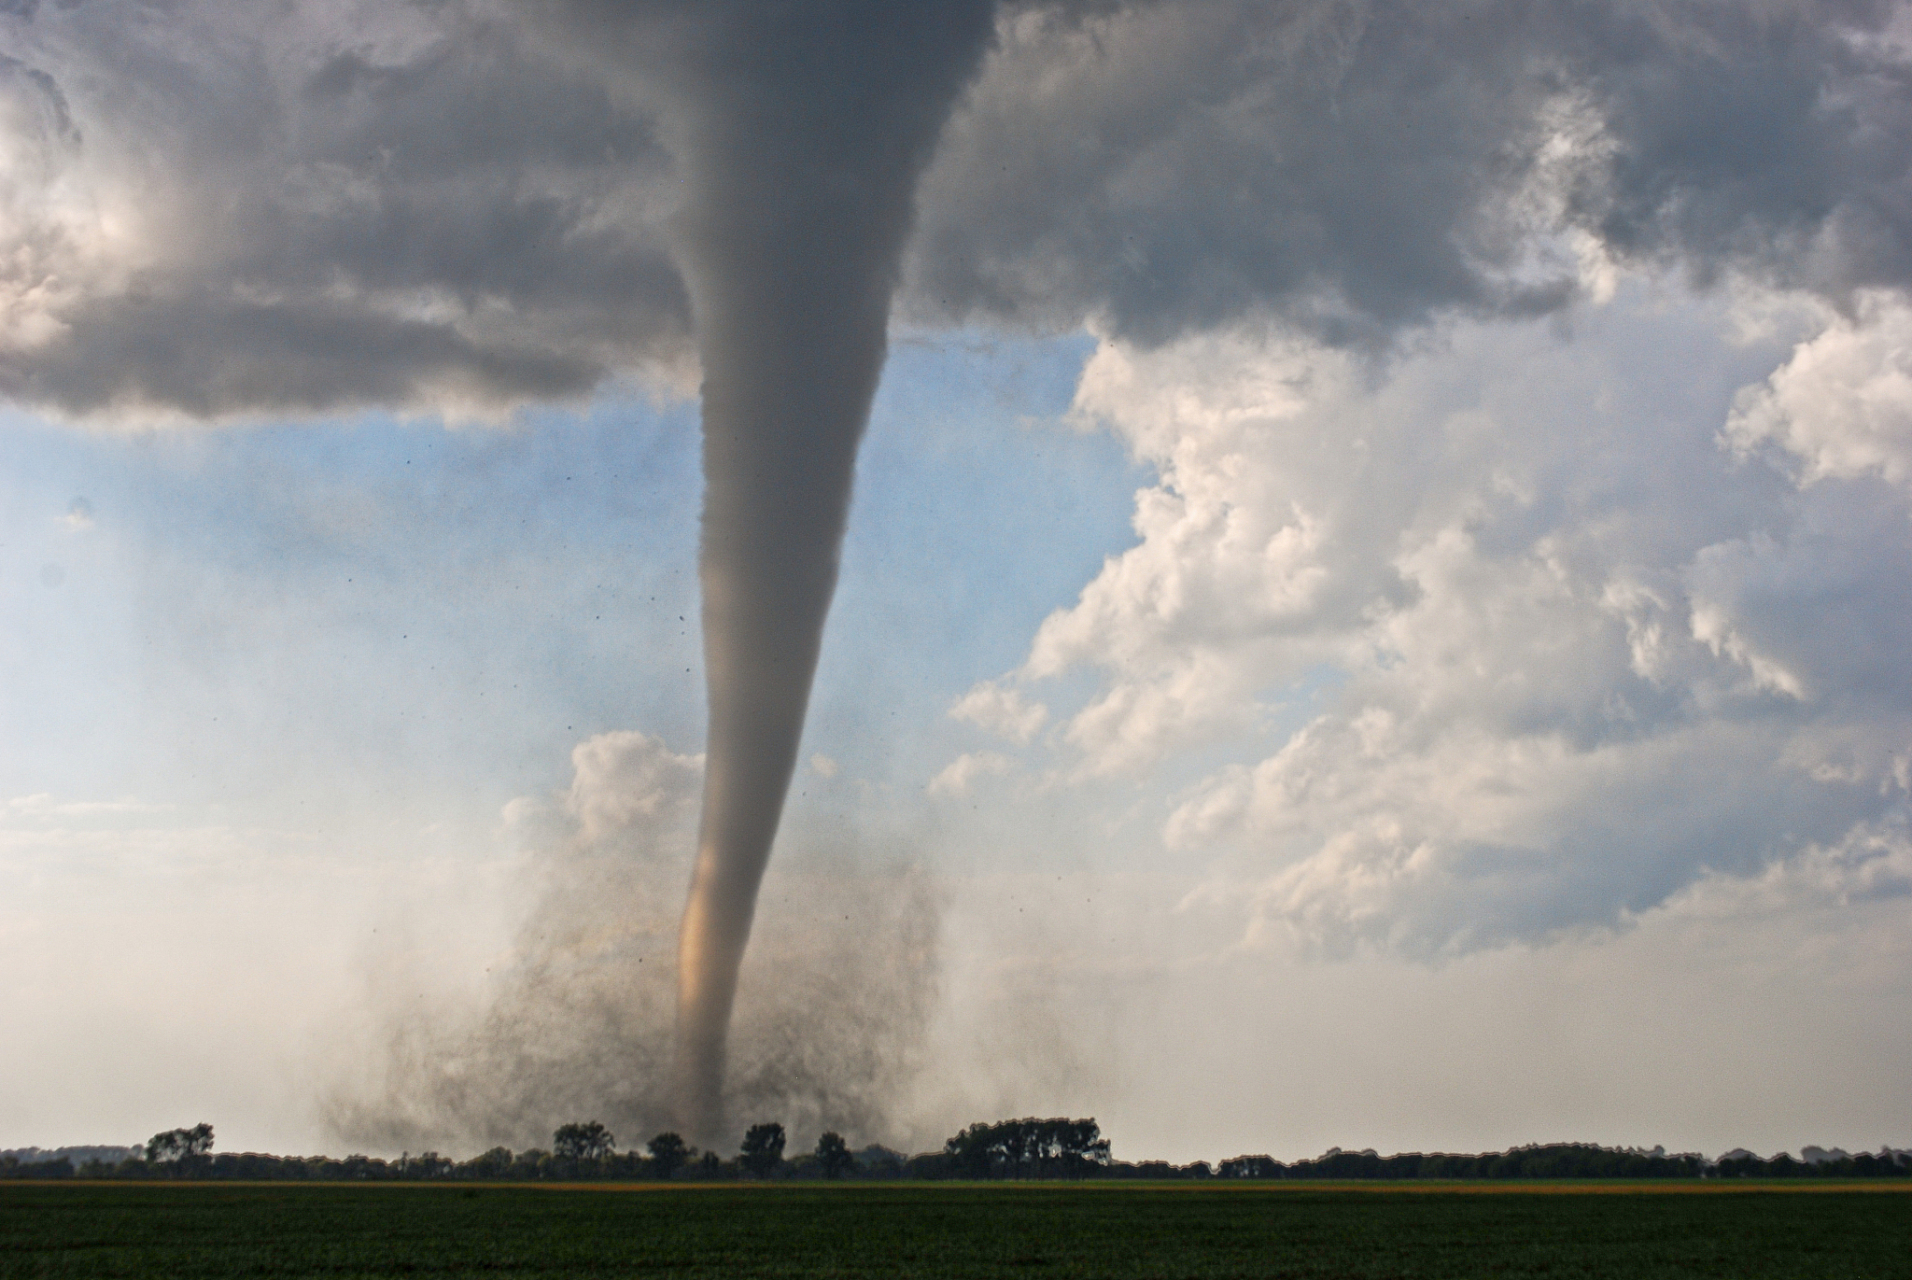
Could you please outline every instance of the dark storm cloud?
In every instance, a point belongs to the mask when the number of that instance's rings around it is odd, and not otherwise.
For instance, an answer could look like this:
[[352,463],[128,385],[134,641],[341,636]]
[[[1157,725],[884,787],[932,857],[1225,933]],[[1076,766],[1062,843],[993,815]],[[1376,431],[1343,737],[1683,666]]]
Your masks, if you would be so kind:
[[1577,274],[1562,233],[1582,231],[1619,259],[1679,264],[1704,281],[1733,268],[1840,296],[1865,285],[1902,286],[1912,274],[1912,133],[1905,47],[1879,37],[1901,7],[1892,4],[1322,3],[1279,7],[1224,0],[1189,0],[1065,15],[1031,8],[1005,22],[1005,38],[925,185],[923,225],[911,259],[912,310],[924,320],[1070,326],[1092,315],[1121,335],[1151,342],[1269,310],[1335,341],[1381,336],[1445,310],[1514,315],[1558,307],[1574,296]]
[[[1089,318],[1144,341],[1270,312],[1338,341],[1377,340],[1443,311],[1525,314],[1563,306],[1581,286],[1575,256],[1591,244],[1621,260],[1672,265],[1704,282],[1735,271],[1837,297],[1912,277],[1912,126],[1903,6],[1866,0],[1755,4],[1510,2],[1250,4],[1235,0],[1000,5],[997,50],[961,106],[923,188],[903,299],[913,320],[1070,328]],[[829,91],[914,55],[898,38],[826,6],[798,39],[781,5],[304,4],[276,7],[93,1],[0,9],[10,111],[5,302],[13,331],[0,353],[0,386],[12,399],[81,415],[151,406],[206,416],[379,405],[484,407],[581,393],[623,372],[687,376],[691,305],[680,267],[697,259],[698,235],[672,239],[688,180],[712,206],[746,194],[749,165],[686,172],[688,133],[664,147],[665,116],[700,102],[740,110],[802,61]],[[828,96],[756,115],[777,139],[804,138],[808,164],[883,144],[877,119],[900,99],[878,95],[846,113]],[[721,112],[693,117],[720,142]]]
[[1866,286],[1904,286],[1912,276],[1912,75],[1905,46],[1877,39],[1904,6],[1864,0],[1835,3],[1651,8],[1585,6],[1562,33],[1570,71],[1589,86],[1611,142],[1611,157],[1571,190],[1569,217],[1599,234],[1619,255],[1684,260],[1699,277],[1740,262],[1777,283],[1840,293]]
[[284,11],[213,5],[152,6],[105,2],[0,23],[26,74],[74,98],[81,143],[68,145],[34,193],[12,181],[12,234],[45,247],[11,292],[46,330],[0,353],[0,385],[11,398],[77,415],[161,408],[204,417],[378,406],[478,408],[587,393],[613,373],[683,361],[688,351],[688,303],[660,229],[671,198],[670,166],[648,116],[595,76],[567,66],[513,22],[466,5],[395,7],[355,16],[340,6],[297,6]]

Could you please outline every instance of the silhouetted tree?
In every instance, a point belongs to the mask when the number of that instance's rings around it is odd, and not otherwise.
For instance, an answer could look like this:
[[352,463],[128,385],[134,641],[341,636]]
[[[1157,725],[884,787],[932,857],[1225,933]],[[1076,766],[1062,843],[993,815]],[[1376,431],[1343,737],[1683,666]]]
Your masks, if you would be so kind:
[[973,1124],[946,1143],[944,1152],[953,1170],[966,1177],[983,1178],[998,1176],[1079,1176],[1093,1167],[1109,1164],[1109,1141],[1101,1137],[1094,1119],[1028,1118]]
[[751,1126],[744,1136],[741,1151],[741,1162],[748,1171],[760,1178],[768,1178],[781,1162],[786,1142],[785,1132],[780,1123],[767,1122]]
[[554,1132],[553,1153],[562,1159],[577,1160],[596,1160],[608,1155],[615,1149],[615,1138],[601,1122],[594,1121],[586,1123],[571,1123],[562,1126]]
[[190,1129],[176,1129],[156,1134],[145,1146],[145,1155],[148,1162],[178,1165],[209,1153],[214,1143],[214,1129],[209,1123],[201,1123]]
[[833,1179],[837,1178],[855,1163],[855,1157],[850,1152],[843,1137],[831,1130],[820,1137],[815,1150],[815,1156],[826,1178]]
[[466,1176],[485,1179],[495,1179],[509,1176],[514,1160],[513,1152],[507,1147],[497,1146],[464,1163],[462,1170]]
[[647,1145],[656,1175],[663,1180],[669,1180],[676,1171],[689,1162],[693,1154],[680,1135],[674,1132],[664,1132],[653,1137]]
[[448,1177],[455,1167],[451,1160],[435,1152],[427,1151],[415,1157],[406,1152],[391,1167],[393,1174],[400,1179],[423,1180]]

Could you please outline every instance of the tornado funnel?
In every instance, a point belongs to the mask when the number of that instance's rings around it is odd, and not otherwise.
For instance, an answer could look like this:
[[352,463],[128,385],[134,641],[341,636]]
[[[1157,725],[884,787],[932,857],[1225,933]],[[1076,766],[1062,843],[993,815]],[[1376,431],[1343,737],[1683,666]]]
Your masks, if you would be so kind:
[[695,867],[681,928],[675,1089],[681,1124],[707,1144],[722,1137],[725,1041],[756,901],[795,764],[851,498],[855,459],[885,356],[888,314],[918,178],[952,104],[989,42],[991,0],[794,0],[697,6],[678,144],[689,188],[677,232],[702,354],[705,498],[700,560],[709,717],[706,774]]

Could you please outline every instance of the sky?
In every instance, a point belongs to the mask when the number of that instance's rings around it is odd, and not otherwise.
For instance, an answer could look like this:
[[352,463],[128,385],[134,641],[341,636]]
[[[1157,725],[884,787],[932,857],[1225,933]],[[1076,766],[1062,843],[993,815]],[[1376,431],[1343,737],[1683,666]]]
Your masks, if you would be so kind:
[[[747,1116],[922,1151],[977,1118],[1093,1114],[1124,1159],[1590,1142],[1704,1151],[1912,1146],[1912,679],[1912,13],[1890,3],[1308,3],[1006,3],[918,181],[809,715],[738,996],[732,1068]],[[696,324],[681,270],[687,95],[655,56],[707,18],[671,3],[204,4],[14,2],[0,9],[0,963],[0,1147],[132,1141],[209,1120],[223,1150],[379,1151],[533,1146],[566,1119],[604,1118],[629,1148],[649,1135],[668,1048],[674,927],[690,872],[707,725],[697,566],[702,498]],[[776,3],[712,5],[747,35]],[[855,47],[858,4],[816,8]]]

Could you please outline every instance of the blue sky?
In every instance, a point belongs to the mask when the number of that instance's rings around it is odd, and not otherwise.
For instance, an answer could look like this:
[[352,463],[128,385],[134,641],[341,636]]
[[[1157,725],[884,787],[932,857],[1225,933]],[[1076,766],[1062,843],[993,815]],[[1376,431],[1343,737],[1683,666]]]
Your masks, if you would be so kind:
[[[16,417],[5,434],[10,607],[22,624],[10,633],[8,699],[7,792],[99,797],[162,791],[184,802],[263,798],[277,788],[378,787],[395,775],[445,800],[462,791],[484,805],[561,783],[570,745],[605,729],[640,726],[689,751],[702,739],[702,668],[694,577],[700,483],[694,406],[633,399],[521,414],[511,424],[459,426],[384,418],[101,434]],[[977,678],[1015,663],[1024,636],[1127,540],[1130,496],[1140,474],[1112,440],[1063,423],[1085,342],[1003,343],[958,338],[901,340],[869,428],[829,649],[807,747],[907,784],[936,757],[886,722],[929,723]]]

